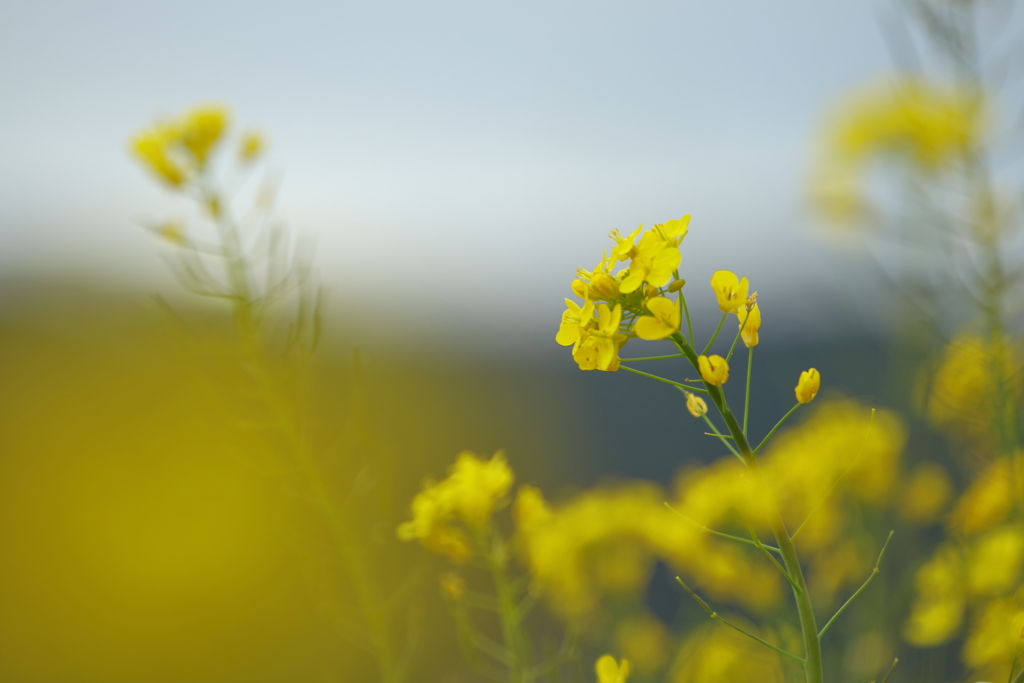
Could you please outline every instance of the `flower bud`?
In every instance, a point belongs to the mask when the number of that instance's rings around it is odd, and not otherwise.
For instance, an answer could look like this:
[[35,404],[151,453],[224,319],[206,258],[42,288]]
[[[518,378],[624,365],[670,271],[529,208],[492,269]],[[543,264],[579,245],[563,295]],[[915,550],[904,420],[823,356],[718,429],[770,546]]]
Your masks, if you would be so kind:
[[820,373],[816,369],[812,368],[802,372],[795,390],[796,399],[800,403],[808,403],[814,399],[818,392],[820,387]]
[[703,355],[698,358],[698,369],[703,380],[709,384],[716,386],[720,386],[728,380],[729,374],[729,367],[725,359],[718,355],[706,356]]
[[698,418],[704,416],[707,412],[708,408],[706,402],[700,397],[690,392],[685,392],[687,409],[693,416]]

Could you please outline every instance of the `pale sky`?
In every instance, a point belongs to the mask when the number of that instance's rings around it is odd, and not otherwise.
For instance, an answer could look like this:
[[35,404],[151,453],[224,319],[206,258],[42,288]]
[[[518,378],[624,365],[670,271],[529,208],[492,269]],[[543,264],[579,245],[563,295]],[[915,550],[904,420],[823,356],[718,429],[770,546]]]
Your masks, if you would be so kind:
[[182,211],[127,155],[127,138],[155,118],[207,100],[228,103],[240,125],[258,125],[272,140],[270,164],[283,172],[281,210],[295,230],[316,238],[319,270],[335,299],[378,297],[396,315],[436,316],[483,326],[510,338],[553,335],[574,268],[596,264],[611,228],[628,229],[693,213],[690,235],[684,244],[684,272],[701,289],[716,268],[748,274],[766,312],[799,311],[809,319],[843,288],[840,275],[859,266],[814,232],[802,204],[814,133],[829,104],[849,87],[884,74],[891,67],[875,16],[888,5],[857,0],[614,2],[179,2],[8,2],[0,4],[0,266],[6,271],[92,272],[148,287],[164,287],[157,245],[137,227],[138,220]]

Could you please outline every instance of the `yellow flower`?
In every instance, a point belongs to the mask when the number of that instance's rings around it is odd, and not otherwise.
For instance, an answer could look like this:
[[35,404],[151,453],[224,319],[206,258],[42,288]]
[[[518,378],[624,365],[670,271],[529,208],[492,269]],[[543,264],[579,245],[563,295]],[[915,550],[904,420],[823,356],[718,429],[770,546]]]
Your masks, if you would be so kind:
[[957,502],[952,513],[949,524],[951,530],[959,534],[973,535],[981,532],[1004,520],[1013,508],[1012,469],[1006,459],[995,460],[986,470],[977,476]]
[[608,236],[617,244],[612,250],[612,261],[624,261],[630,258],[635,252],[634,244],[636,239],[643,227],[641,224],[637,229],[625,237],[622,237],[620,233],[617,229],[613,229]]
[[415,496],[411,504],[413,519],[400,525],[397,530],[397,534],[400,539],[406,541],[418,540],[423,546],[436,553],[450,557],[453,561],[460,564],[468,560],[472,553],[466,535],[449,523],[452,513],[446,489],[443,485],[428,485]]
[[801,373],[798,383],[795,389],[796,400],[800,403],[809,403],[815,398],[820,388],[820,374],[815,368],[811,368]]
[[132,142],[133,149],[137,157],[153,172],[161,179],[174,188],[182,185],[186,178],[186,172],[178,162],[171,157],[170,150],[177,137],[176,131],[172,126],[165,124],[158,124],[151,129],[137,135]]
[[721,311],[726,312],[734,311],[745,304],[747,298],[749,286],[747,278],[740,279],[731,271],[719,270],[713,274],[710,283],[714,291]]
[[980,538],[971,550],[967,568],[967,589],[974,595],[991,596],[999,594],[1011,588],[1018,579],[1024,559],[1024,535],[1020,527],[1011,524],[992,530]]
[[751,301],[754,297],[747,298],[747,305],[737,308],[735,311],[739,320],[739,326],[741,337],[745,345],[749,348],[757,346],[759,342],[759,330],[761,323],[761,316],[757,301]]
[[935,463],[927,463],[917,467],[911,474],[907,483],[901,492],[897,504],[898,513],[907,521],[921,523],[933,522],[942,513],[950,499],[953,489],[951,478],[945,468]]
[[577,269],[577,279],[573,283],[573,290],[580,298],[601,300],[611,302],[617,300],[620,296],[619,283],[615,276],[611,276],[611,269],[615,264],[614,254],[610,260],[606,255],[601,261],[591,272],[581,268]]
[[540,489],[530,485],[524,485],[519,487],[515,501],[512,508],[512,516],[517,528],[521,531],[528,532],[551,519],[552,512]]
[[699,418],[706,414],[708,409],[705,401],[701,397],[697,396],[691,392],[685,392],[686,402],[687,408],[692,415]]
[[688,233],[688,226],[691,219],[691,215],[685,215],[679,219],[670,220],[663,224],[658,224],[653,227],[665,241],[678,246]]
[[624,659],[618,663],[611,654],[606,654],[596,661],[595,667],[598,683],[625,683],[630,673],[630,666],[628,660]]
[[656,229],[645,232],[640,243],[632,252],[632,258],[627,272],[620,284],[620,291],[626,294],[636,291],[645,282],[655,287],[662,287],[670,281],[681,260],[681,254],[677,245],[671,241],[666,241]]
[[507,493],[514,482],[514,475],[507,463],[504,451],[498,450],[490,460],[482,460],[473,453],[468,451],[460,453],[447,481],[451,488],[450,495],[453,509],[467,525],[479,529],[486,527],[496,506]]
[[615,309],[610,309],[607,304],[599,304],[596,325],[581,331],[580,344],[574,349],[573,356],[581,370],[591,370],[614,371],[618,369],[619,362],[618,351],[628,338],[619,332],[622,314],[621,304],[616,304]]
[[[686,635],[680,647],[671,676],[663,679],[672,683],[782,683],[786,680],[778,654],[755,642],[746,636],[715,623],[709,623],[695,628]],[[785,645],[774,633],[762,631],[739,615],[728,615],[727,619],[750,633],[756,634],[778,645]]]
[[634,332],[640,338],[646,340],[657,340],[662,339],[676,332],[680,328],[681,317],[679,306],[670,299],[663,297],[648,299],[646,306],[653,315],[637,317],[634,327]]
[[665,627],[661,620],[651,615],[640,615],[626,619],[617,626],[615,636],[617,648],[640,671],[651,673],[656,672],[662,667],[670,646]]
[[208,157],[209,153],[219,140],[228,123],[228,113],[225,107],[218,105],[207,105],[195,108],[186,114],[179,124],[179,136],[180,142],[191,154],[200,167],[204,165]]
[[243,135],[239,143],[238,154],[240,160],[247,163],[254,161],[261,155],[266,146],[264,138],[259,132],[251,131]]
[[590,301],[585,301],[582,307],[569,299],[565,299],[567,310],[563,312],[559,330],[556,336],[556,343],[565,346],[573,345],[574,349],[578,348],[582,340],[584,331],[590,324],[593,319],[594,311],[594,304]]
[[917,597],[911,608],[911,613],[904,625],[903,634],[907,641],[919,647],[927,647],[941,644],[952,638],[962,621],[965,608],[965,596],[963,592],[963,569],[959,550],[947,542],[938,548],[932,558],[919,569],[915,577]]
[[723,384],[728,380],[729,374],[729,367],[725,359],[718,355],[706,356],[703,355],[698,358],[698,369],[704,381],[712,385],[719,386]]

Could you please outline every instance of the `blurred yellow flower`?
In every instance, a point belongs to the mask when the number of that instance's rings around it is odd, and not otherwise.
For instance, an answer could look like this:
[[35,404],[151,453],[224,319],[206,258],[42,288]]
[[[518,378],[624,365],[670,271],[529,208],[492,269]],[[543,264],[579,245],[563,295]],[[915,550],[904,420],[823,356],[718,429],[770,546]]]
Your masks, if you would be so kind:
[[968,488],[956,503],[949,522],[950,530],[959,535],[975,535],[1003,521],[1009,514],[1013,506],[1012,469],[1007,459],[999,459],[990,464],[984,471],[975,477]]
[[719,270],[714,273],[710,282],[715,294],[721,312],[731,312],[744,305],[748,295],[749,284],[747,278],[740,279],[732,271]]
[[606,654],[597,660],[595,667],[598,683],[626,683],[630,670],[629,662],[625,659],[618,663],[612,655]]
[[204,168],[210,152],[219,140],[228,124],[228,113],[225,107],[218,105],[204,105],[192,109],[174,120],[159,123],[135,136],[131,144],[136,156],[160,178],[172,187],[179,187]]
[[910,522],[927,523],[935,521],[945,509],[953,493],[953,485],[950,476],[945,468],[935,463],[925,463],[914,469],[910,474],[908,480],[900,491],[896,504],[897,510],[902,518]]
[[618,650],[640,671],[650,673],[658,671],[664,665],[670,643],[665,626],[659,619],[648,614],[643,614],[626,619],[616,627],[615,639]]
[[695,417],[701,417],[707,413],[708,408],[706,402],[701,397],[697,396],[691,392],[685,392],[687,410]]
[[464,578],[454,572],[448,572],[440,577],[440,585],[443,595],[454,602],[459,602],[465,593],[467,586]]
[[903,632],[905,640],[919,647],[927,647],[941,644],[953,638],[962,621],[965,608],[963,565],[959,550],[950,543],[945,543],[938,548],[933,556],[917,572],[915,579],[917,597],[911,608],[911,613],[904,625]]
[[735,311],[739,320],[739,326],[741,337],[746,347],[751,348],[757,346],[759,342],[759,329],[761,325],[761,315],[757,302],[751,300],[756,296],[756,292],[752,297],[748,297],[746,305],[736,308]]
[[157,124],[151,129],[138,134],[132,141],[133,150],[138,158],[158,177],[172,187],[180,187],[186,179],[185,169],[171,157],[171,147],[177,139],[177,133],[176,129],[166,124]]
[[991,530],[979,538],[970,550],[967,568],[967,589],[971,594],[981,596],[992,596],[1005,592],[1017,583],[1024,560],[1024,531],[1017,525],[1011,524]]
[[800,403],[809,403],[815,398],[820,388],[820,374],[815,368],[811,368],[801,373],[798,383],[795,389],[796,400]]
[[652,315],[638,317],[634,326],[634,332],[640,338],[646,340],[657,340],[662,339],[678,331],[681,321],[680,307],[670,299],[663,297],[657,297],[647,301],[645,305]]
[[251,131],[244,134],[239,142],[238,153],[239,159],[244,162],[249,163],[256,160],[262,154],[266,147],[266,143],[263,135],[255,131]]
[[718,355],[706,356],[702,355],[698,357],[698,369],[703,380],[709,384],[716,386],[720,386],[728,380],[729,374],[729,367],[725,359]]
[[228,124],[229,115],[225,107],[218,105],[204,105],[192,109],[178,122],[178,133],[180,142],[190,153],[200,167],[204,165],[210,152],[219,140]]
[[157,235],[171,243],[178,246],[184,245],[187,241],[187,237],[184,225],[179,221],[169,220],[160,225],[155,231]]
[[[674,683],[782,683],[786,680],[777,654],[771,650],[745,636],[717,623],[709,623],[690,632],[681,645],[673,673],[669,679]],[[758,634],[758,629],[737,615],[729,615],[728,620],[751,633]],[[768,640],[774,640],[770,633],[761,633]]]
[[521,485],[518,490],[512,509],[512,516],[517,528],[523,532],[528,532],[551,519],[552,512],[540,489],[531,485]]

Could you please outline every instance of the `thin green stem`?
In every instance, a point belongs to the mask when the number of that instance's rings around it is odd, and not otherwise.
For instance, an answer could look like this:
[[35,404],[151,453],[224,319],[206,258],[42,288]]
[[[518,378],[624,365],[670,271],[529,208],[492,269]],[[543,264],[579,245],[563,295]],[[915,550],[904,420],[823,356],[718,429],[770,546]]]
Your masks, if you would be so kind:
[[743,460],[736,448],[722,435],[710,419],[706,413],[702,416],[713,432],[714,436],[717,436],[722,443],[742,462]]
[[745,521],[745,525],[756,547],[763,552],[776,567],[784,577],[794,590],[800,590],[794,579],[791,576],[768,551],[761,542],[754,529]]
[[730,360],[733,354],[738,341],[741,337],[743,331],[750,317],[749,312],[748,314],[739,328],[728,353],[726,357],[726,363]]
[[798,402],[788,411],[770,431],[760,443],[757,447],[753,449],[752,454],[754,457],[781,426],[802,404]]
[[698,603],[708,614],[710,618],[723,624],[775,651],[802,663],[806,664],[806,660],[759,637],[733,624],[720,616],[710,608],[708,604],[689,588],[678,575],[676,580]]
[[728,313],[724,313],[720,321],[716,330],[700,355],[706,355],[709,349],[710,349],[720,332],[727,316],[728,316]]
[[693,346],[693,334],[692,323],[685,297],[681,288],[679,291],[679,298],[681,307],[686,319],[688,336],[690,345]]
[[672,359],[677,358],[684,357],[684,354],[671,354],[673,355],[654,356],[646,357],[630,358],[626,358],[620,359],[620,362],[625,362],[646,361],[655,360]]
[[888,545],[895,532],[891,530],[881,550],[875,565],[871,573],[867,579],[839,609],[827,623],[822,628],[818,634],[819,641],[836,620],[849,606],[871,582],[880,571],[880,564],[883,558]]
[[[1009,671],[1008,679],[1007,683],[1014,683],[1014,673],[1018,660],[1019,654],[1015,653],[1013,658],[1011,664]],[[1022,670],[1021,674],[1024,675],[1024,670]]]
[[750,400],[750,394],[753,356],[754,347],[749,347],[748,352],[748,360],[746,378],[746,385],[743,422],[742,428],[745,436],[748,432],[748,424]]
[[[754,547],[759,547],[753,540],[717,531],[708,527],[680,512],[673,507],[667,502],[663,503],[668,509],[684,519],[690,522],[704,531],[713,535]],[[777,548],[763,543],[759,546],[776,553],[782,552]]]
[[523,673],[526,663],[522,661],[518,647],[519,639],[519,621],[517,611],[516,598],[506,576],[504,563],[500,558],[501,553],[492,550],[489,554],[489,562],[493,580],[496,587],[499,610],[499,617],[510,683],[524,683]]
[[640,375],[666,383],[685,390],[691,390],[691,388],[681,383],[665,378],[628,367],[620,364],[619,368]]
[[885,677],[883,678],[882,683],[888,683],[891,676],[899,661],[899,658],[895,658],[892,664]]

